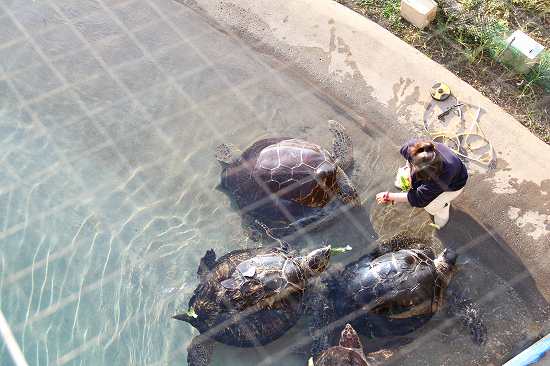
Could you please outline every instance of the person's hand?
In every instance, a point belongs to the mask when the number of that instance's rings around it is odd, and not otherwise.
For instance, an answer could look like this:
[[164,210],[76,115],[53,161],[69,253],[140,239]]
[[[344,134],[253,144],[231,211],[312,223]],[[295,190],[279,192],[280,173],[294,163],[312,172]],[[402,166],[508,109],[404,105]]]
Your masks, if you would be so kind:
[[387,204],[391,202],[391,201],[388,196],[390,194],[387,192],[381,192],[376,195],[376,199],[378,204]]

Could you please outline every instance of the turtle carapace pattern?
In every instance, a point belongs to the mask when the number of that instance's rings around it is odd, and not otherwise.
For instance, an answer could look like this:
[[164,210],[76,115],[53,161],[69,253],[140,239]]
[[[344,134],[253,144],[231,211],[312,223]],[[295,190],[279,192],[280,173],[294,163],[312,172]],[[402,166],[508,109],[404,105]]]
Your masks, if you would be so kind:
[[[351,323],[358,332],[371,336],[382,336],[403,335],[413,331],[424,324],[445,305],[446,291],[456,269],[457,253],[447,248],[436,258],[431,248],[424,249],[403,249],[376,256],[367,255],[347,265],[341,273],[330,280],[331,297],[338,316],[347,316],[354,313]],[[452,301],[453,304],[468,304],[468,308],[453,307],[453,315],[462,320],[469,329],[475,343],[480,344],[485,340],[486,330],[473,302]],[[395,244],[396,240],[385,242]]]
[[318,145],[301,139],[286,137],[261,139],[240,154],[234,145],[222,144],[216,148],[216,158],[222,164],[221,186],[233,199],[242,215],[249,216],[266,224],[272,228],[294,227],[299,228],[329,218],[341,205],[360,206],[360,200],[356,189],[345,172],[353,164],[353,150],[351,139],[346,133],[344,127],[336,121],[329,121],[329,130],[333,135],[333,149],[332,153]]
[[[308,279],[321,273],[327,268],[332,249],[328,246],[313,251],[302,257],[296,257],[283,248],[263,248],[235,250],[216,260],[215,252],[209,250],[201,261],[198,272],[200,283],[189,302],[189,311],[173,317],[190,323],[201,333],[191,343],[188,349],[188,366],[205,366],[209,364],[214,340],[229,345],[240,347],[252,347],[266,344],[280,337],[296,323],[302,314],[304,295]],[[313,262],[315,267],[309,267]]]

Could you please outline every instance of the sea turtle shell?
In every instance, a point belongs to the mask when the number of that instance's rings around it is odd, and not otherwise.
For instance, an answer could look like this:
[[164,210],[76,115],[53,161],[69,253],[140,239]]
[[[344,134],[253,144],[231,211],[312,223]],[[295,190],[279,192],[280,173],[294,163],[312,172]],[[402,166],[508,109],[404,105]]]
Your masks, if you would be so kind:
[[256,249],[233,251],[218,259],[208,276],[198,287],[189,303],[189,307],[193,309],[204,329],[198,329],[202,332],[213,329],[220,329],[213,333],[213,338],[223,343],[243,347],[256,346],[260,344],[266,344],[279,337],[295,324],[302,312],[302,298],[306,283],[304,273],[298,260],[282,250],[262,248]]
[[295,202],[307,207],[323,207],[334,197],[336,188],[336,176],[337,166],[331,154],[320,146],[300,139],[284,138],[272,139],[261,140],[255,143],[242,154],[241,158],[227,168],[222,175],[222,185],[232,193],[241,208],[274,194],[281,199]]
[[257,159],[253,174],[255,180],[265,183],[271,193],[280,192],[280,198],[294,201],[309,207],[321,207],[327,204],[333,197],[336,184],[336,176],[337,166],[331,154],[318,145],[299,139],[289,139],[267,147],[261,151]]
[[361,333],[373,336],[384,336],[403,335],[415,330],[427,322],[433,315],[438,308],[443,295],[443,280],[438,274],[434,265],[433,254],[431,250],[404,249],[386,254],[374,259],[369,256],[365,256],[347,266],[333,286],[332,296],[335,302],[338,314],[344,314],[355,313],[355,318],[352,322],[353,326]]
[[370,312],[394,318],[405,318],[417,315],[424,315],[432,312],[432,305],[437,298],[441,287],[433,260],[427,252],[422,250],[401,250],[386,254],[367,262],[359,261],[356,266],[349,267],[344,274],[344,278],[350,278],[347,289],[356,304],[373,304]]

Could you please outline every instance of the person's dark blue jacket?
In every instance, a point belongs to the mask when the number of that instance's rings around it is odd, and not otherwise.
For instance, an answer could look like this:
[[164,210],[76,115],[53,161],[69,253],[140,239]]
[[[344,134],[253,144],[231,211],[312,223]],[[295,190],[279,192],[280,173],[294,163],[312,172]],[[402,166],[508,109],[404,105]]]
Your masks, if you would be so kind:
[[[468,178],[467,170],[465,166],[456,154],[445,145],[440,143],[434,142],[435,148],[441,157],[442,165],[442,170],[440,176],[435,179],[427,181],[417,179],[414,173],[411,176],[411,188],[407,195],[408,200],[411,205],[415,207],[425,207],[438,196],[444,192],[461,190],[465,185]],[[419,139],[414,139],[409,141],[400,148],[400,153],[407,161],[411,162],[410,149]]]

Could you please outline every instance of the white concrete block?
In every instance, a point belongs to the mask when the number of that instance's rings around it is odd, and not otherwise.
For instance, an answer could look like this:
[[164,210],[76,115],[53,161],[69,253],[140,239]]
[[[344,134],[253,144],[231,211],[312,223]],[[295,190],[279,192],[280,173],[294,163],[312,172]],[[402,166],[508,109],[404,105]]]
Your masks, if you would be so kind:
[[434,20],[437,12],[437,3],[433,0],[401,0],[401,6],[400,8],[401,16],[408,21],[418,28],[422,29],[426,27],[430,22]]
[[527,73],[533,66],[539,62],[539,58],[543,51],[544,47],[520,30],[516,30],[506,41],[507,47],[501,57],[503,62],[513,67],[518,73]]

